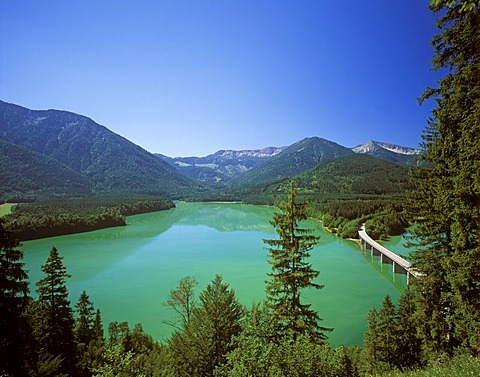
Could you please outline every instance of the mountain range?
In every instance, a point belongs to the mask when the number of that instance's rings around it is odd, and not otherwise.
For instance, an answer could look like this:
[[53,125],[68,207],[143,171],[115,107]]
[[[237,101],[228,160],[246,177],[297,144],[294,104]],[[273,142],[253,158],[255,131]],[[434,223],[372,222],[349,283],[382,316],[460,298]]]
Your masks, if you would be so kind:
[[[272,182],[316,171],[315,178],[307,178],[321,183],[320,175],[328,176],[326,169],[336,174],[357,175],[356,181],[361,181],[367,165],[383,171],[391,171],[404,177],[407,169],[397,164],[413,164],[420,150],[372,141],[351,149],[318,137],[305,138],[289,146],[240,151],[222,150],[205,157],[172,157],[152,154],[87,117],[66,111],[50,110],[30,110],[20,106],[0,101],[0,199],[9,197],[93,195],[106,192],[129,192],[167,196],[171,198],[199,197],[217,188],[229,189],[244,188],[264,182]],[[336,190],[346,182],[337,181]],[[384,176],[377,175],[375,180],[388,179]],[[356,186],[369,190],[359,182]],[[324,165],[331,161],[336,161],[334,165]],[[403,186],[397,185],[398,190],[403,190]]]
[[312,168],[321,162],[327,161],[342,156],[352,154],[366,154],[387,161],[407,165],[413,165],[421,153],[420,149],[405,147],[393,144],[375,141],[370,141],[352,148],[347,148],[333,142],[317,137],[309,137],[286,147],[272,147],[256,150],[242,150],[238,151],[226,150],[221,150],[205,157],[177,157],[173,158],[159,154],[157,155],[177,169],[192,178],[211,184],[225,184],[230,187],[243,186],[259,182],[280,179],[298,174]]
[[159,154],[156,154],[171,165],[188,176],[194,179],[210,183],[215,183],[224,182],[237,177],[246,172],[262,164],[271,158],[283,151],[286,147],[268,147],[257,150],[242,150],[238,151],[230,150],[221,150],[213,154],[203,157],[179,157],[173,158]]

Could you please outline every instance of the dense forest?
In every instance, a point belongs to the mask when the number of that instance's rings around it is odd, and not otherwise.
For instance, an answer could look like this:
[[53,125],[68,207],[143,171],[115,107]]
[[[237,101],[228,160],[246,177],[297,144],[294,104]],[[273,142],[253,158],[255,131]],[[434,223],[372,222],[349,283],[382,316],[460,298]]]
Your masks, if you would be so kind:
[[333,347],[328,344],[328,335],[333,329],[321,326],[321,316],[301,297],[302,290],[324,288],[317,281],[319,274],[309,262],[310,250],[319,240],[300,224],[308,217],[305,204],[296,202],[296,192],[293,185],[288,198],[274,215],[272,222],[278,237],[264,240],[270,255],[271,272],[267,274],[265,300],[248,308],[240,304],[233,289],[217,274],[199,295],[196,291],[198,283],[194,277],[185,275],[163,300],[176,314],[176,320],[163,321],[172,326],[173,332],[165,342],[159,344],[143,331],[142,325],[138,323],[132,328],[127,322],[113,322],[104,327],[100,313],[84,290],[73,307],[68,299],[67,281],[70,277],[59,252],[54,246],[42,268],[44,275],[36,284],[37,299],[30,297],[28,276],[24,269],[19,244],[0,222],[0,263],[2,270],[0,285],[0,327],[2,339],[0,343],[0,370],[2,374],[18,376],[253,376],[362,376],[414,370],[432,364],[432,370],[405,375],[457,375],[479,375],[480,361],[465,351],[452,358],[431,359],[422,337],[417,331],[422,325],[418,320],[418,299],[414,289],[406,289],[396,307],[387,295],[380,310],[372,309],[367,317],[368,325],[363,347]]
[[[434,68],[446,74],[436,88],[427,88],[421,100],[435,99],[436,106],[424,132],[422,163],[411,170],[412,187],[408,190],[406,201],[400,197],[365,196],[357,192],[341,192],[330,202],[298,180],[299,188],[282,181],[261,188],[251,200],[272,200],[281,210],[274,215],[272,222],[278,237],[264,241],[268,248],[270,270],[266,278],[265,301],[247,309],[239,303],[232,288],[218,275],[197,295],[195,277],[185,276],[163,301],[178,314],[171,337],[164,343],[155,342],[137,323],[132,329],[126,322],[109,324],[105,335],[100,312],[84,291],[73,307],[68,299],[67,281],[70,277],[55,246],[42,268],[44,275],[36,284],[37,299],[32,297],[17,238],[4,223],[21,215],[24,205],[0,222],[0,374],[16,376],[337,376],[383,375],[388,376],[453,376],[480,375],[480,175],[479,163],[480,137],[480,2],[476,0],[431,0],[430,8],[437,17],[438,34],[432,42],[435,51]],[[363,220],[380,236],[401,228],[404,217],[415,222],[412,264],[421,274],[405,290],[396,304],[386,296],[380,309],[372,309],[368,315],[363,347],[331,347],[328,342],[329,329],[321,326],[321,314],[312,310],[301,294],[303,289],[322,289],[320,275],[309,262],[309,252],[319,239],[301,226],[301,221],[313,213],[341,235],[346,235]],[[104,206],[113,218],[123,216],[120,208]]]
[[130,195],[129,197],[119,196],[93,197],[80,199],[58,200],[43,201],[18,204],[13,212],[4,217],[5,228],[14,233],[17,238],[22,241],[55,236],[90,231],[110,227],[126,225],[125,216],[169,209],[175,206],[171,200],[152,197]]

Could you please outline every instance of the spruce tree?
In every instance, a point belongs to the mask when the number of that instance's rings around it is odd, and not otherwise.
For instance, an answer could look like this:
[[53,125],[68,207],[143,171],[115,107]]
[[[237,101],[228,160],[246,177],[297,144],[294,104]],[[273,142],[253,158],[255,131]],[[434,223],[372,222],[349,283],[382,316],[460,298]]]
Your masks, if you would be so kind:
[[77,315],[78,315],[75,321],[75,327],[74,331],[77,344],[82,344],[86,346],[95,338],[93,330],[94,320],[95,313],[93,304],[85,290],[81,294],[78,301],[76,305],[75,304]]
[[418,226],[414,232],[416,251],[413,256],[414,266],[426,275],[417,280],[419,329],[424,341],[424,350],[428,357],[444,353],[451,355],[456,347],[461,346],[474,354],[480,354],[480,133],[480,1],[432,0],[430,8],[438,16],[437,25],[440,32],[432,41],[435,52],[433,66],[435,70],[442,70],[447,73],[436,88],[428,88],[421,99],[434,98],[437,104],[423,136],[423,166],[411,173],[417,188],[409,194],[411,212]]
[[279,338],[286,336],[295,340],[298,335],[304,334],[320,341],[327,339],[325,332],[332,330],[319,325],[320,318],[317,312],[311,309],[311,305],[301,301],[301,291],[308,288],[320,289],[324,287],[312,281],[319,276],[319,271],[314,270],[309,260],[310,252],[318,242],[319,237],[313,235],[311,229],[302,228],[299,223],[307,218],[305,204],[296,203],[296,190],[293,180],[290,185],[288,200],[279,206],[282,211],[275,213],[271,223],[275,228],[279,238],[263,240],[269,247],[271,271],[268,275],[270,279],[266,281],[267,303],[272,312],[272,320]]
[[399,299],[397,314],[396,358],[397,365],[401,370],[417,368],[421,365],[421,340],[417,333],[417,324],[415,315],[417,303],[415,295],[411,288],[407,287]]
[[381,310],[378,313],[378,323],[380,331],[380,335],[378,347],[378,352],[380,360],[384,362],[388,365],[389,369],[393,369],[397,364],[396,358],[397,348],[397,316],[396,309],[389,295],[387,295],[383,301]]
[[85,290],[83,291],[80,296],[76,305],[75,305],[77,316],[75,320],[74,333],[77,348],[78,368],[82,376],[88,376],[90,368],[93,364],[90,360],[92,356],[91,347],[98,347],[95,343],[96,339],[97,339],[94,328],[95,314],[94,306]]
[[0,375],[16,375],[20,376],[26,374],[26,365],[31,357],[27,353],[29,341],[29,332],[28,325],[23,315],[29,300],[28,276],[24,268],[23,257],[23,253],[17,249],[20,245],[18,241],[8,232],[4,229],[2,221],[0,219]]
[[379,353],[381,332],[379,321],[379,315],[378,310],[374,308],[369,311],[367,318],[367,330],[364,335],[364,347],[363,351],[365,354],[365,358],[367,362],[368,368],[368,372],[371,374],[375,374],[378,372],[378,368],[380,352]]
[[100,310],[98,309],[97,308],[93,324],[93,334],[95,339],[98,340],[104,340],[104,332],[103,327]]
[[37,282],[38,306],[43,321],[38,332],[40,346],[45,353],[54,357],[59,357],[62,361],[60,371],[66,374],[73,375],[77,375],[76,360],[76,349],[73,330],[74,322],[72,310],[68,298],[68,292],[66,284],[66,279],[70,277],[62,261],[63,257],[60,256],[56,248],[53,247],[46,262],[42,267],[45,277]]
[[216,275],[212,281],[201,293],[199,297],[199,305],[194,309],[190,320],[183,330],[174,332],[169,342],[169,349],[172,357],[174,373],[175,376],[212,376],[215,369],[226,361],[226,354],[235,348],[234,338],[241,332],[240,322],[243,317],[244,310],[236,298],[234,290],[230,289],[228,284],[224,283],[220,275]]
[[368,329],[364,336],[364,347],[371,374],[383,371],[391,370],[398,366],[397,357],[397,344],[398,340],[397,313],[394,305],[391,300],[390,296],[387,295],[384,299],[380,310],[372,309],[367,317],[368,325]]

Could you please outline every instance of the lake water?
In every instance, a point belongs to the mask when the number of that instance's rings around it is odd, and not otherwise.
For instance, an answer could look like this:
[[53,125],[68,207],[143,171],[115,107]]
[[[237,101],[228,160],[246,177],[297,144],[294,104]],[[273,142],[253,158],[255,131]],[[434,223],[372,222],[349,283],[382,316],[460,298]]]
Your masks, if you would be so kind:
[[[25,263],[32,283],[42,278],[41,265],[45,263],[52,245],[57,248],[71,277],[67,283],[73,307],[82,291],[86,290],[96,308],[100,308],[105,328],[112,321],[128,321],[132,328],[135,323],[142,323],[145,331],[160,341],[167,339],[173,330],[161,321],[176,319],[172,310],[164,305],[170,290],[176,287],[179,280],[189,274],[198,280],[197,295],[218,273],[234,289],[240,302],[249,307],[265,298],[265,280],[269,271],[268,254],[262,239],[276,237],[270,221],[275,210],[271,207],[216,203],[180,203],[172,210],[128,217],[126,226],[85,233],[24,242]],[[332,345],[362,345],[368,311],[374,307],[379,308],[384,297],[389,294],[395,302],[406,285],[405,275],[393,274],[387,264],[381,265],[378,259],[363,251],[358,243],[341,239],[323,230],[315,220],[305,222],[304,227],[315,229],[315,234],[321,236],[320,243],[311,253],[311,263],[321,273],[315,282],[326,285],[322,290],[310,290],[303,293],[305,302],[310,302],[323,320],[322,325],[335,328],[328,336]],[[33,283],[30,288],[34,296],[36,287]]]

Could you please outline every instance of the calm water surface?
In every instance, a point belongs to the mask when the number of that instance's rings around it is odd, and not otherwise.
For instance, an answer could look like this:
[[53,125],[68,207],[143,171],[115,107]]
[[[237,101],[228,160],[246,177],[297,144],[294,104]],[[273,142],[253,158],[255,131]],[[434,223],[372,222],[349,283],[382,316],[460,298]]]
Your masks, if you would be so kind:
[[[23,246],[26,267],[29,271],[30,281],[35,282],[42,278],[41,265],[45,263],[52,245],[56,247],[64,258],[64,265],[72,276],[67,283],[73,307],[81,292],[85,289],[96,307],[100,309],[105,327],[112,321],[128,321],[131,326],[138,322],[157,340],[165,340],[173,329],[161,321],[176,319],[173,312],[164,305],[170,290],[176,287],[179,280],[187,275],[193,276],[200,282],[197,294],[218,274],[234,289],[241,303],[247,306],[265,299],[264,282],[269,271],[268,256],[261,239],[276,237],[270,222],[274,209],[270,207],[230,204],[180,203],[172,210],[128,217],[128,226],[26,242]],[[341,239],[322,230],[318,223],[312,220],[304,224],[321,237],[319,245],[313,250],[311,259],[314,268],[321,272],[316,282],[325,285],[324,289],[304,292],[303,296],[323,318],[322,325],[335,328],[329,335],[330,342],[335,345],[362,344],[368,311],[373,307],[379,308],[385,295],[389,295],[396,301],[405,284],[405,275],[393,274],[388,265],[380,265],[379,259],[362,250],[358,243]],[[37,287],[32,283],[32,295]]]

